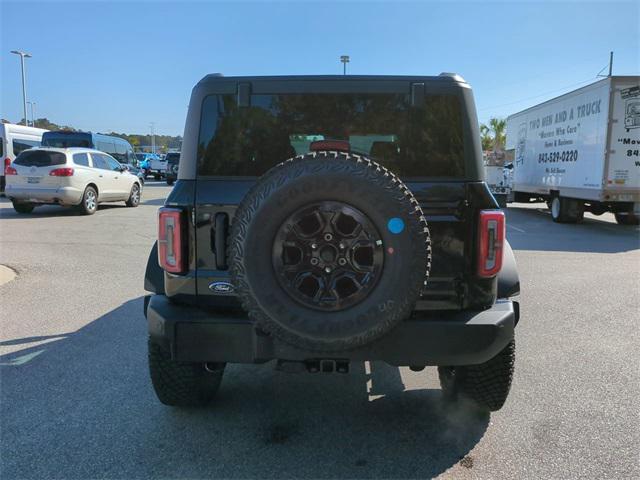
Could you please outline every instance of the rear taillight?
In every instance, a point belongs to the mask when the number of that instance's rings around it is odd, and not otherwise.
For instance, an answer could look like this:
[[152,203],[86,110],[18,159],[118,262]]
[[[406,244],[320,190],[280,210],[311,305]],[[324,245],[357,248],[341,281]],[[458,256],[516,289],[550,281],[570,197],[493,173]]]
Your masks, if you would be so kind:
[[11,162],[11,159],[8,157],[7,156],[4,160],[4,168],[6,171],[6,168],[10,166]]
[[477,272],[479,276],[487,278],[495,276],[500,270],[502,266],[503,256],[503,249],[505,238],[505,218],[504,213],[500,210],[484,210],[480,212],[478,232],[478,255]]
[[17,171],[14,167],[8,166],[6,166],[5,169],[5,174],[6,176],[11,175],[17,175]]
[[184,248],[186,244],[185,214],[182,210],[173,208],[160,208],[159,213],[158,248],[159,264],[165,271],[178,274],[186,272],[186,256],[184,253]]
[[74,172],[74,168],[56,168],[58,169],[51,170],[49,174],[50,176],[65,177],[73,176]]

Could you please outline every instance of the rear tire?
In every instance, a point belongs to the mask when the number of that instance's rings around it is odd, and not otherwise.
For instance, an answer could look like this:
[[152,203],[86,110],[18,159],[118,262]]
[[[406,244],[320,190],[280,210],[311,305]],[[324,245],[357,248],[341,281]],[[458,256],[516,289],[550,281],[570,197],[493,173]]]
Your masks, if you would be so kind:
[[12,203],[13,205],[14,210],[18,213],[23,214],[28,214],[32,212],[35,207],[36,206],[32,203],[26,202],[18,202],[14,200]]
[[500,208],[503,209],[507,207],[507,195],[505,194],[495,194],[494,197]]
[[577,223],[582,222],[584,215],[584,205],[577,200],[558,196],[554,196],[551,200],[549,206],[553,221],[557,223]]
[[172,360],[167,352],[149,339],[148,344],[148,360],[151,379],[157,398],[165,405],[182,407],[193,406],[203,406],[211,402],[218,390],[221,383],[225,367],[225,363],[211,364],[179,362]]
[[497,411],[504,405],[511,387],[514,369],[515,357],[515,338],[501,351],[497,355],[486,362],[478,365],[448,367],[444,366],[438,367],[439,380],[444,394],[447,399],[455,401],[462,397],[470,400],[483,410],[490,411]]
[[636,216],[633,212],[619,212],[614,214],[617,223],[621,225],[640,225],[640,217]]
[[97,210],[98,204],[98,195],[94,187],[88,186],[85,190],[79,208],[82,214],[86,215],[90,215],[94,214]]
[[129,207],[136,207],[139,205],[140,199],[140,186],[136,183],[134,183],[132,187],[131,192],[129,198],[126,202],[126,206]]

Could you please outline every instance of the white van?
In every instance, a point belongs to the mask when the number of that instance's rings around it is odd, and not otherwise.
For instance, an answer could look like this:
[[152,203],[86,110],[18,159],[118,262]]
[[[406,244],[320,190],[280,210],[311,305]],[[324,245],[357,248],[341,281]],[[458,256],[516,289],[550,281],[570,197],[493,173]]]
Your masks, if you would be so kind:
[[0,192],[4,192],[6,183],[5,178],[5,170],[21,152],[27,149],[41,145],[42,135],[49,130],[7,123],[0,123],[0,159],[2,159],[2,166],[0,174]]

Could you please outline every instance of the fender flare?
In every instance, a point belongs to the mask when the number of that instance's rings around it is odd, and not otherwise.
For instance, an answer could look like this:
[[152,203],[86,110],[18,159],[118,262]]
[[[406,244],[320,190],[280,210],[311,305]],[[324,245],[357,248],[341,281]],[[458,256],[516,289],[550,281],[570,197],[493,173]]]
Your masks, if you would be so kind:
[[144,284],[144,289],[154,293],[163,295],[165,294],[164,283],[164,272],[158,262],[158,246],[156,241],[153,245],[148,258],[145,275]]
[[498,276],[498,287],[497,298],[501,299],[508,298],[519,295],[520,291],[520,284],[515,257],[512,249],[508,241],[505,240],[503,255],[503,264]]

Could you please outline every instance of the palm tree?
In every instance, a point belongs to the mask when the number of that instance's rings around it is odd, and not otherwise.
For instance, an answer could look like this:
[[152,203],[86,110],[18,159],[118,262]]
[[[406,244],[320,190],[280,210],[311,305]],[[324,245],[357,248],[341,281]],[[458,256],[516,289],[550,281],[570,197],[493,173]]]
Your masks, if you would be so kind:
[[483,151],[487,151],[492,149],[493,143],[493,139],[490,133],[490,128],[484,124],[480,124],[480,129],[482,149]]
[[489,120],[489,124],[491,129],[493,133],[493,151],[503,150],[506,143],[506,120],[494,117]]

